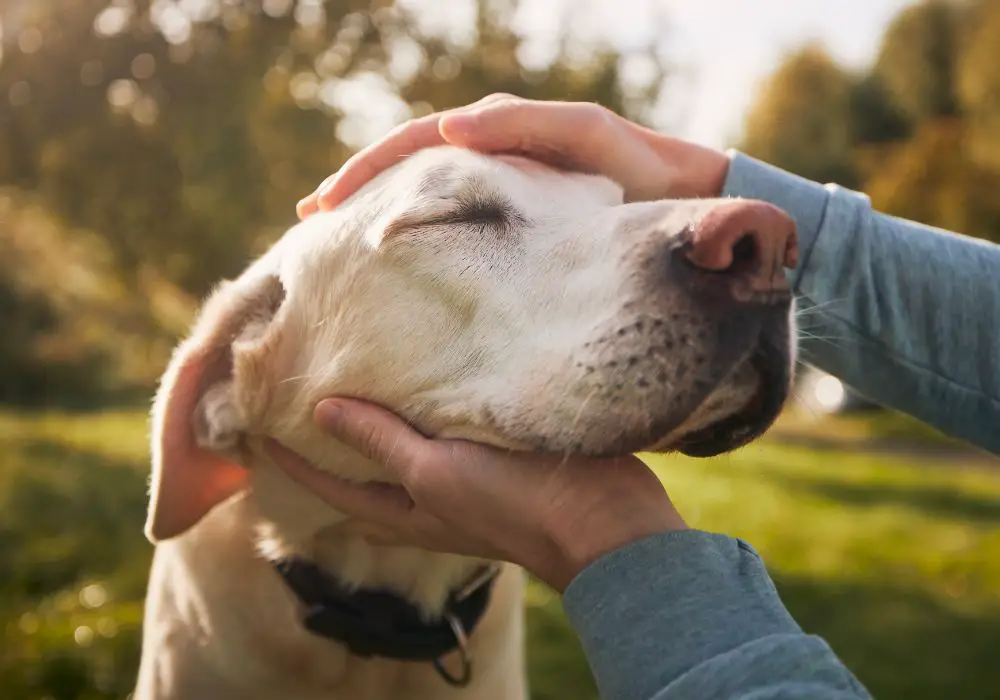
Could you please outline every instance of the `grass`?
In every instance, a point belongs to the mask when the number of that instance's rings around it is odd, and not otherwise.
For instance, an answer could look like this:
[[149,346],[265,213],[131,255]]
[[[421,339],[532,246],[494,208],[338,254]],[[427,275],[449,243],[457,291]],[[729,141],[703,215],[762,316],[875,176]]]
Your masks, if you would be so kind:
[[[1000,666],[993,661],[1000,644],[1000,472],[996,463],[950,450],[898,456],[865,450],[865,432],[848,420],[820,426],[836,439],[790,444],[767,440],[728,456],[700,461],[670,457],[648,457],[691,525],[744,537],[764,556],[787,605],[805,629],[824,637],[880,700],[995,699],[1000,691]],[[0,683],[6,700],[125,698],[134,676],[144,582],[150,553],[141,533],[147,465],[144,415],[128,411],[87,416],[0,414],[0,652]],[[535,700],[584,700],[597,697],[587,667],[555,596],[541,585],[531,586],[528,602],[530,676]],[[801,422],[784,426],[782,433],[800,437],[810,431]]]

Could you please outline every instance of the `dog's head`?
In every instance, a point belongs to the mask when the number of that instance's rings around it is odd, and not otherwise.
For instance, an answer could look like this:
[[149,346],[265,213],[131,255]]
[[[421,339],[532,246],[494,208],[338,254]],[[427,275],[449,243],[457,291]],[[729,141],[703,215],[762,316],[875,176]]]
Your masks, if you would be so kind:
[[322,467],[359,480],[385,478],[377,466],[359,458],[347,459],[311,420],[315,403],[330,395],[362,397],[395,410],[428,435],[469,439],[512,449],[608,456],[647,450],[676,450],[701,457],[734,449],[760,435],[773,421],[787,396],[794,353],[790,295],[782,269],[795,255],[794,225],[786,215],[764,203],[738,200],[674,200],[625,204],[621,189],[604,178],[561,172],[517,157],[491,157],[446,146],[421,152],[385,173],[333,213],[316,215],[293,229],[238,279],[221,287],[208,302],[191,337],[178,348],[155,404],[153,497],[148,532],[154,537],[171,537],[193,524],[211,507],[244,486],[247,472],[232,461],[254,462],[251,436],[271,435]]

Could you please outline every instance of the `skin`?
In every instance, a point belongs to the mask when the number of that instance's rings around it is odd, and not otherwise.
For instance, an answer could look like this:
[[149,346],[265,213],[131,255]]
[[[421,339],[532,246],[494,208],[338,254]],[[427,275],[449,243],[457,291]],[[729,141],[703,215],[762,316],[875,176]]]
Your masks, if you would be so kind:
[[[305,460],[273,441],[268,447],[272,459],[292,477],[340,511],[373,524],[373,541],[409,542],[427,549],[505,560],[518,564],[561,592],[578,573],[605,554],[650,535],[687,528],[656,476],[636,457],[602,460],[507,453],[469,442],[427,439],[393,414],[372,404],[338,398],[325,400],[316,408],[315,419],[329,434],[398,475],[401,486],[355,484],[313,469]],[[729,165],[725,154],[653,132],[591,103],[537,102],[502,94],[490,96],[470,106],[426,116],[402,125],[379,142],[358,153],[297,206],[299,217],[332,209],[385,169],[422,148],[450,144],[489,153],[515,153],[567,169],[605,175],[622,185],[628,201],[719,196]]]

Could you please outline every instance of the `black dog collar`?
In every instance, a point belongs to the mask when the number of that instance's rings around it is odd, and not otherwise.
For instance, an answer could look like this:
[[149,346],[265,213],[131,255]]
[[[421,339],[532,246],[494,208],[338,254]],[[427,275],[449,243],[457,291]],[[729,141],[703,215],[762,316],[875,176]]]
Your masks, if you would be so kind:
[[[399,595],[380,589],[350,590],[315,564],[297,557],[289,557],[272,562],[277,572],[304,605],[303,624],[313,634],[344,644],[354,654],[364,657],[378,657],[414,661],[430,661],[449,685],[464,687],[470,682],[472,661],[466,638],[479,623],[488,605],[494,581],[500,570],[495,566],[483,567],[462,587],[451,593],[440,618],[429,621],[415,605]],[[460,653],[462,667],[458,675],[453,675],[442,666],[441,657],[457,649]]]

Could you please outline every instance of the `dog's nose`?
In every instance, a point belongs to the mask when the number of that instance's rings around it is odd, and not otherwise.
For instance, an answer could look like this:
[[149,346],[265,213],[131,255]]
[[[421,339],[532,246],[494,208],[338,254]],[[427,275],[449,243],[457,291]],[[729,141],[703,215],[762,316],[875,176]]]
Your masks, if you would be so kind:
[[746,301],[765,293],[788,290],[783,267],[794,267],[797,261],[797,244],[794,221],[782,210],[766,202],[749,200],[735,200],[722,203],[707,212],[697,224],[692,227],[690,241],[683,251],[689,262],[700,270],[718,275],[731,281],[729,286],[737,300]]

